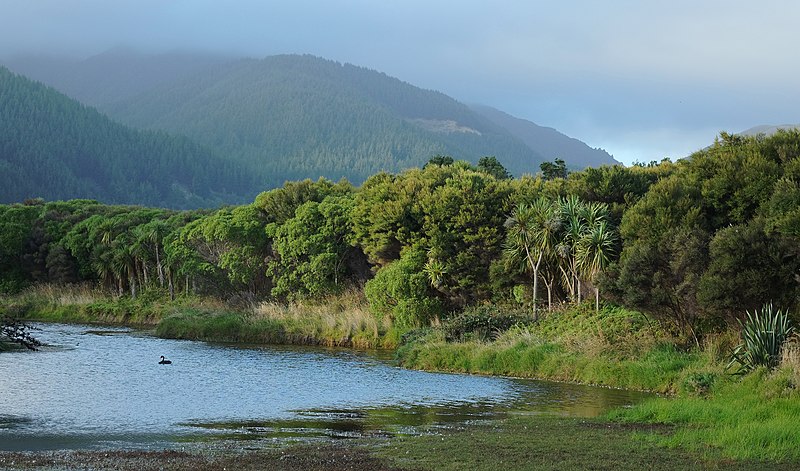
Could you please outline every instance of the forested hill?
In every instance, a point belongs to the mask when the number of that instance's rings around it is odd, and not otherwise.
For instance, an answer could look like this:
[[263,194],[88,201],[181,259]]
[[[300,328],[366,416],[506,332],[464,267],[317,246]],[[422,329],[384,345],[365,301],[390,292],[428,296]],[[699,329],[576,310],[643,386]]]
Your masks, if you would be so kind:
[[394,171],[422,165],[434,154],[445,154],[475,162],[482,156],[494,155],[514,174],[535,173],[542,159],[537,153],[506,131],[473,112],[466,106],[440,93],[420,89],[375,71],[309,56],[292,55],[242,60],[156,88],[128,100],[101,108],[111,116],[133,126],[180,133],[235,159],[257,166],[272,186],[280,186],[284,180],[324,176],[335,180],[344,177],[356,183],[381,170]]
[[565,135],[552,128],[540,126],[530,121],[518,118],[491,107],[479,105],[474,105],[470,108],[499,126],[506,129],[549,161],[559,158],[564,159],[570,167],[579,170],[592,166],[599,166],[604,164],[613,165],[619,163],[605,150],[591,147],[579,140]]
[[356,183],[380,170],[396,171],[423,164],[435,154],[445,154],[475,162],[482,156],[493,155],[515,175],[538,172],[541,161],[562,157],[573,169],[613,162],[604,151],[593,160],[584,153],[590,147],[550,129],[552,135],[531,136],[487,116],[443,94],[419,88],[376,71],[308,56],[272,56],[262,60],[229,58],[192,54],[145,55],[118,48],[78,62],[31,57],[6,60],[10,67],[54,87],[130,125],[184,134],[193,140],[215,149],[219,154],[255,166],[267,186],[279,186],[286,180],[325,176],[334,180],[344,176]]
[[113,121],[104,115],[52,89],[0,67],[0,198],[0,202],[14,202],[40,197],[47,199],[89,198],[108,203],[138,204],[179,208],[207,207],[250,200],[260,187],[247,169],[221,160],[212,152],[182,137],[174,137],[161,132],[135,130]]

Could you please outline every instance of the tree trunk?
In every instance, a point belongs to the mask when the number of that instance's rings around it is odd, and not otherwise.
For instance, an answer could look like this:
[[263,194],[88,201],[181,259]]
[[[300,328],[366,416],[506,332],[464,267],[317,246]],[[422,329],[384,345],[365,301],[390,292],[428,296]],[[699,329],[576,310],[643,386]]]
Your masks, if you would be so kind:
[[537,299],[538,281],[538,270],[534,270],[533,291],[533,304],[534,322],[538,321]]
[[170,273],[168,277],[169,292],[170,296],[170,300],[173,301],[175,300],[175,292],[174,287],[172,274]]
[[136,299],[137,293],[137,285],[136,276],[132,276],[130,282],[131,287],[130,285],[131,295],[132,299]]
[[599,313],[599,288],[597,287],[595,287],[596,301],[596,312]]
[[[164,285],[164,274],[160,258],[160,253],[159,248],[157,243],[155,248],[156,262],[156,266],[159,279],[160,286],[163,287]],[[171,285],[171,281],[170,279],[170,283]]]

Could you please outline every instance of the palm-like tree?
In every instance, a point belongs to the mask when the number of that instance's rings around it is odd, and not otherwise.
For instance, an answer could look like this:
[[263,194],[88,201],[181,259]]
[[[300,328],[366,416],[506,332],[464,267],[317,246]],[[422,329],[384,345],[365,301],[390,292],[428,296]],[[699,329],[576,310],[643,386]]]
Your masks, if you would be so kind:
[[506,222],[507,236],[505,252],[510,262],[523,260],[532,274],[533,280],[533,301],[534,319],[538,319],[537,300],[539,271],[545,257],[553,251],[555,242],[560,225],[553,203],[545,198],[539,198],[531,204],[519,203]]
[[605,220],[599,219],[593,225],[588,227],[588,229],[583,236],[578,242],[576,250],[577,261],[580,272],[590,280],[595,290],[596,310],[599,311],[599,289],[597,285],[597,276],[610,264],[615,251],[616,239],[616,234],[609,226]]

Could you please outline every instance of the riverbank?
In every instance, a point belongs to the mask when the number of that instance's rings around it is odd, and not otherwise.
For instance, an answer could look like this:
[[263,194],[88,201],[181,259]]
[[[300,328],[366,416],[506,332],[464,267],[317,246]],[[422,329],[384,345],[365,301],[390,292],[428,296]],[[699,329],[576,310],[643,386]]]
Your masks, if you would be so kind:
[[599,313],[589,307],[573,308],[548,314],[536,323],[522,323],[503,331],[459,331],[460,338],[452,338],[452,326],[444,325],[404,333],[376,320],[357,297],[331,298],[324,303],[285,305],[264,304],[255,308],[235,310],[212,300],[184,298],[170,303],[148,301],[145,296],[134,302],[124,297],[118,300],[98,299],[85,295],[49,296],[41,291],[24,298],[28,318],[65,322],[100,322],[147,326],[163,337],[215,341],[257,343],[291,343],[370,348],[396,348],[398,363],[407,368],[477,374],[516,376],[659,392],[671,396],[615,412],[608,417],[610,425],[657,427],[665,423],[676,428],[672,434],[638,433],[633,439],[663,447],[704,453],[711,449],[730,459],[769,460],[774,463],[800,461],[800,430],[795,426],[800,420],[800,361],[788,361],[775,372],[758,370],[743,377],[733,376],[725,368],[729,353],[739,339],[732,331],[706,336],[702,349],[686,347],[657,323],[636,312],[614,307],[603,308]]
[[322,440],[300,443],[229,442],[187,447],[183,449],[154,451],[142,450],[69,451],[27,453],[0,453],[0,469],[63,470],[67,469],[164,470],[200,469],[279,470],[460,470],[467,469],[481,471],[536,469],[549,470],[578,469],[640,470],[713,469],[740,470],[796,470],[799,462],[779,462],[748,459],[728,459],[714,449],[699,451],[665,447],[644,437],[673,437],[677,427],[624,424],[556,416],[515,414],[505,419],[474,423],[466,427],[433,429],[422,435],[342,440]]
[[393,349],[397,347],[404,331],[378,319],[370,313],[361,293],[349,292],[312,302],[298,302],[290,304],[268,303],[232,306],[212,298],[181,296],[172,301],[162,292],[145,292],[136,299],[125,297],[113,298],[106,293],[87,286],[57,287],[40,284],[20,294],[3,299],[2,308],[13,317],[31,321],[112,325],[151,329],[160,337],[167,338],[222,342],[334,346],[362,349]]

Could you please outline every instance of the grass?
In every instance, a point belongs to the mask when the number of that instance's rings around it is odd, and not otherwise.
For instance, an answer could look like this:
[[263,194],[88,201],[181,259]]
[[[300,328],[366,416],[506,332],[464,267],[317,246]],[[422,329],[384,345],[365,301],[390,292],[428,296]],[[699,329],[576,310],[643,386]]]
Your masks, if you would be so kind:
[[165,318],[158,325],[156,331],[158,336],[174,338],[236,342],[284,344],[302,344],[349,347],[362,349],[391,348],[396,346],[401,334],[389,324],[380,322],[368,310],[365,301],[351,292],[317,302],[285,305],[274,303],[263,303],[250,309],[241,311],[191,309],[182,309]]
[[714,450],[727,456],[738,459],[765,459],[779,461],[800,461],[800,388],[800,371],[788,364],[773,372],[761,368],[741,378],[723,375],[711,386],[708,394],[684,395],[668,400],[651,400],[628,409],[619,410],[612,413],[609,418],[628,423],[649,423],[678,425],[673,436],[655,437],[652,441],[662,445],[700,451]]
[[251,307],[232,307],[212,298],[182,297],[170,302],[165,294],[157,290],[143,293],[135,300],[128,297],[113,297],[107,293],[87,285],[69,286],[37,285],[18,295],[2,299],[3,311],[23,319],[50,322],[129,325],[143,327],[155,327],[157,335],[164,337],[210,341],[285,344],[302,344],[349,347],[365,349],[397,347],[403,332],[387,322],[381,322],[368,311],[367,304],[360,293],[353,291],[314,302],[299,302],[287,305],[275,303],[264,303]]
[[409,469],[464,470],[534,469],[549,470],[580,469],[649,470],[699,469],[796,469],[797,462],[776,463],[752,459],[732,460],[719,454],[698,452],[691,450],[666,448],[644,437],[672,437],[673,427],[618,424],[601,421],[542,415],[514,415],[504,420],[478,424],[456,431],[448,430],[433,434],[398,438],[377,449],[374,453],[392,465]]
[[702,368],[709,360],[696,352],[687,352],[671,344],[667,334],[649,323],[641,314],[618,308],[607,308],[596,314],[593,309],[574,309],[552,314],[536,325],[515,327],[500,335],[492,342],[473,341],[459,342],[447,342],[439,332],[434,331],[398,348],[398,357],[402,365],[410,368],[537,378],[670,393],[677,392],[685,380],[686,372]]

